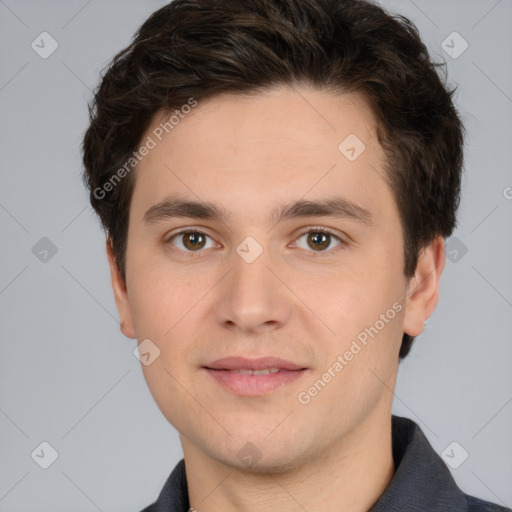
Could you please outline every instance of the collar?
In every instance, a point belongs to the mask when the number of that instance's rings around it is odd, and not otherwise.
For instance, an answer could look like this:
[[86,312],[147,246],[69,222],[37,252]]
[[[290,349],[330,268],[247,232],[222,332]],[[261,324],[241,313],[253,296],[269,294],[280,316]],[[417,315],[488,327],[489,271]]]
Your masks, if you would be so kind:
[[416,423],[406,417],[392,416],[392,440],[393,456],[396,470],[394,475],[384,492],[369,512],[440,512],[467,511],[468,507],[465,495],[457,486],[449,470],[439,455],[435,452],[424,434]]
[[[509,509],[499,507],[466,495],[457,486],[449,470],[441,458],[434,450],[418,425],[406,417],[392,416],[392,445],[395,468],[395,473],[387,488],[369,512],[430,512],[509,511]],[[146,508],[141,512],[188,512],[190,508],[184,458],[176,466],[167,480],[156,502]]]

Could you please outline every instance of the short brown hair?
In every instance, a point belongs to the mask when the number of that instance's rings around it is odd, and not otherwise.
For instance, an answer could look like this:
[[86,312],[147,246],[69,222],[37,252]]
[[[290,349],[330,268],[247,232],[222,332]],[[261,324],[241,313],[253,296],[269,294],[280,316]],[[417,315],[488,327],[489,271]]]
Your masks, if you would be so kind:
[[[134,172],[129,172],[113,187],[103,187],[129,161],[156,112],[162,109],[170,112],[193,99],[198,100],[224,93],[256,92],[276,85],[306,84],[327,91],[360,92],[369,100],[377,120],[377,137],[386,154],[386,175],[401,218],[404,242],[404,273],[407,278],[414,275],[420,251],[438,235],[449,236],[455,228],[463,161],[463,127],[452,101],[454,89],[450,90],[436,71],[443,64],[432,61],[415,25],[407,18],[391,15],[378,5],[362,0],[174,0],[151,15],[139,29],[130,45],[116,55],[104,73],[89,109],[90,123],[82,144],[85,182],[90,192],[90,201],[110,239],[121,275],[125,280],[125,263],[130,202],[133,190]],[[399,358],[407,356],[414,338],[404,332]]]

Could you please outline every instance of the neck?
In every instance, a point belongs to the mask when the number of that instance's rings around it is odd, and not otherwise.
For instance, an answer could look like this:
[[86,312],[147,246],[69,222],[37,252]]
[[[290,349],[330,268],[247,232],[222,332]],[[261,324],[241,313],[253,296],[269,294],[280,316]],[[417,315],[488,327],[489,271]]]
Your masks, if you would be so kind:
[[326,453],[322,453],[313,461],[304,461],[301,466],[284,473],[256,473],[227,465],[208,456],[182,436],[190,503],[190,507],[200,512],[259,512],[263,509],[269,511],[290,512],[302,509],[311,512],[330,510],[340,512],[366,512],[374,505],[389,483],[395,471],[392,450],[390,412],[386,411],[378,417],[368,417],[335,445],[331,445]]

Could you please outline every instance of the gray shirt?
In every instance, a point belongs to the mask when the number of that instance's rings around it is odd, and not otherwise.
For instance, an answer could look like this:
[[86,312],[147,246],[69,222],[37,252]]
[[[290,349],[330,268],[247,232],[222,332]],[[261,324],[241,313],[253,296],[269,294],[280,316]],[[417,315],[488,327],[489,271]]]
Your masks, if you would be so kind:
[[[441,458],[434,450],[418,425],[408,418],[392,416],[392,443],[395,473],[387,488],[369,512],[512,512],[512,510],[468,495],[458,488],[449,470]],[[182,459],[176,466],[167,480],[155,503],[145,508],[142,512],[188,512],[190,508],[184,460]]]

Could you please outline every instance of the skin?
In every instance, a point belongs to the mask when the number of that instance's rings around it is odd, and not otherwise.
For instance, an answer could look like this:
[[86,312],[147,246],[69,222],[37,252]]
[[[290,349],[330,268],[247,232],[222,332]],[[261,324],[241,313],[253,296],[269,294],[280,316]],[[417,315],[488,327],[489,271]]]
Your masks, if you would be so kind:
[[[160,356],[142,369],[151,393],[165,417],[179,431],[184,453],[191,506],[200,512],[227,511],[326,511],[366,511],[377,501],[395,472],[391,448],[391,409],[402,334],[419,335],[437,303],[440,277],[444,266],[444,240],[440,236],[421,252],[415,276],[409,281],[403,275],[403,242],[400,219],[393,195],[383,176],[384,154],[375,137],[375,119],[366,99],[358,94],[337,94],[309,88],[280,86],[251,96],[225,94],[202,101],[141,161],[137,169],[128,230],[126,284],[120,277],[108,239],[107,249],[122,332],[131,339],[149,339],[160,349]],[[239,397],[219,385],[202,366],[231,354],[248,357],[277,356],[309,368],[298,380],[269,394],[255,397]],[[311,217],[288,219],[276,224],[269,215],[275,207],[300,199],[323,199],[340,195],[372,213],[371,225],[347,218]],[[221,204],[229,215],[224,222],[193,218],[167,218],[149,223],[144,221],[145,211],[171,195]],[[313,385],[361,333],[397,302],[403,307],[308,404],[301,404],[296,396]],[[355,161],[349,161],[337,147],[350,134],[355,134],[367,147]],[[253,263],[246,262],[235,250],[248,235],[254,238],[264,251]],[[169,238],[181,228],[193,228],[207,235],[205,245],[198,250],[184,236]],[[317,226],[332,230],[334,235],[321,250],[308,241]],[[250,441],[257,449],[251,467],[237,453]],[[142,141],[169,115],[159,111]]]

